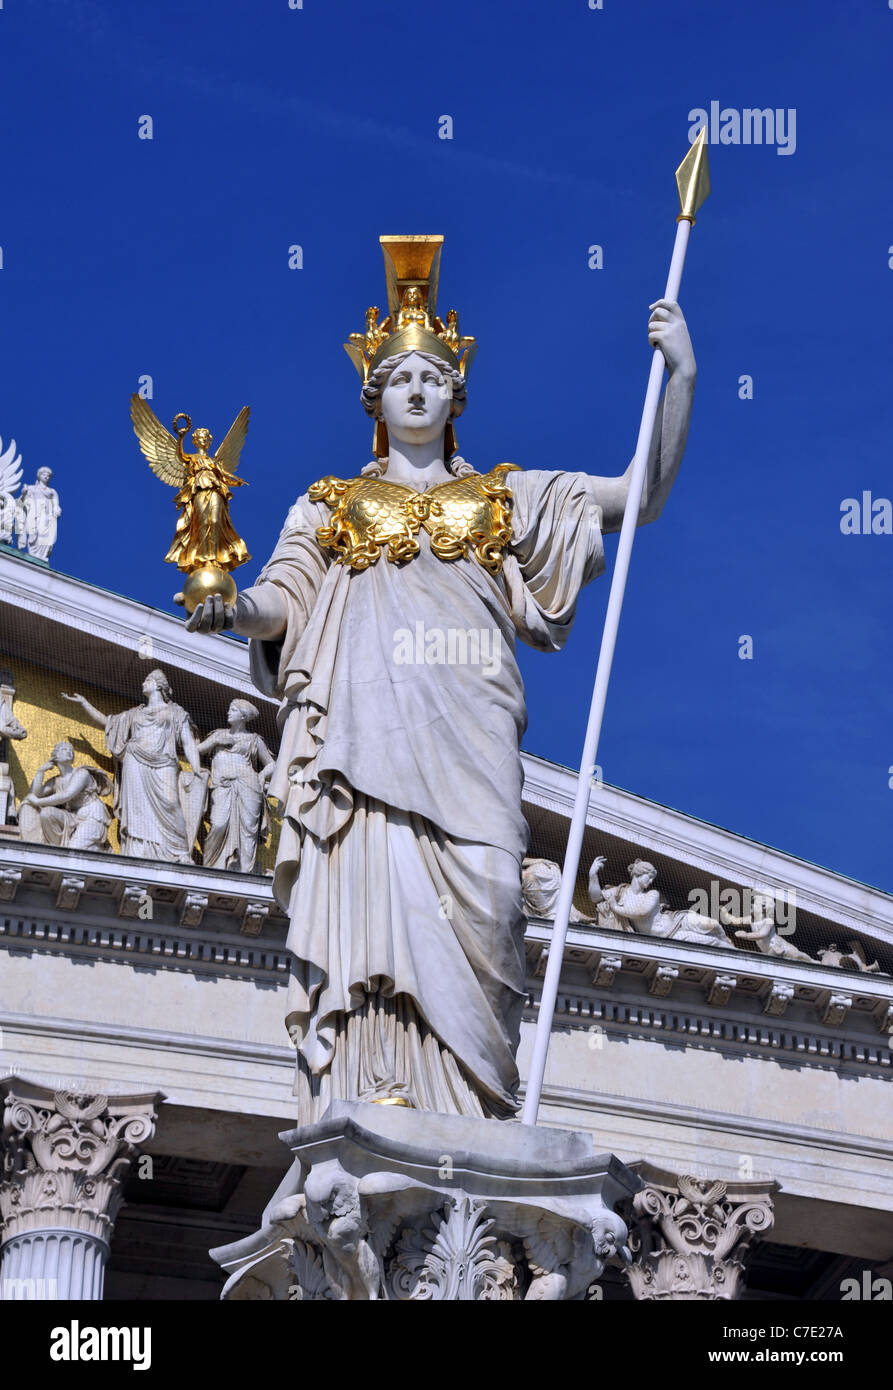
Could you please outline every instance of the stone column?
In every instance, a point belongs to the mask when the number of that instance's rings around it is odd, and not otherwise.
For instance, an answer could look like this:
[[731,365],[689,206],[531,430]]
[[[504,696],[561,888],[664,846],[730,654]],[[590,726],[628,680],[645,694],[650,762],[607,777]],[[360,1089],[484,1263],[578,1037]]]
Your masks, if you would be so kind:
[[0,1298],[101,1300],[111,1232],[122,1198],[122,1184],[139,1145],[153,1136],[159,1093],[111,1097],[57,1090],[13,1076],[0,1083],[5,1096],[2,1137],[3,1158],[0,1205],[3,1226],[0,1256]]
[[773,1224],[772,1194],[778,1189],[775,1182],[728,1182],[667,1173],[644,1163],[634,1167],[645,1186],[632,1198],[633,1217],[630,1223],[630,1248],[633,1257],[627,1273],[636,1300],[716,1301],[737,1299],[742,1291],[745,1262],[753,1237],[767,1235]]

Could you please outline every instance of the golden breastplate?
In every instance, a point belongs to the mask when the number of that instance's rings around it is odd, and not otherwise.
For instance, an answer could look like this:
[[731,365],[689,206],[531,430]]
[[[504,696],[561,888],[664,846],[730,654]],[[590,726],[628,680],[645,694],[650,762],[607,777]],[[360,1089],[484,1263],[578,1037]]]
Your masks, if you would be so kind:
[[436,485],[425,493],[385,479],[358,478],[345,481],[330,476],[312,484],[307,495],[311,501],[323,501],[333,509],[331,525],[317,528],[316,539],[322,547],[332,552],[335,560],[357,570],[367,569],[386,549],[388,561],[397,563],[410,560],[420,552],[418,536],[422,528],[429,534],[432,553],[445,560],[467,558],[470,554],[493,575],[501,573],[504,549],[511,538],[512,495],[503,476],[518,467],[503,463],[486,475],[475,474]]

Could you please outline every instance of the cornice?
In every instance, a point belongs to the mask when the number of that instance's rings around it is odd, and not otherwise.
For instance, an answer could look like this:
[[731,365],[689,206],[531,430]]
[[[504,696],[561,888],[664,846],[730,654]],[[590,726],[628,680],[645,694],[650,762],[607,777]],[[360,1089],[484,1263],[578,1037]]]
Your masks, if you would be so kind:
[[[755,953],[606,931],[576,923],[569,928],[563,959],[559,1009],[566,1017],[591,1024],[609,1020],[719,1043],[791,1051],[802,1057],[825,1057],[889,1068],[891,1062],[889,1041],[893,1027],[893,978],[884,976],[857,974],[823,966],[770,958]],[[551,923],[529,920],[525,944],[532,981],[529,1007],[535,1011],[548,957]],[[842,1037],[850,1050],[839,1050]]]
[[151,963],[154,967],[253,980],[286,981],[291,958],[285,950],[221,939],[204,933],[179,933],[150,925],[137,927],[95,926],[68,921],[47,921],[30,914],[0,915],[0,947],[11,951],[27,949],[49,954],[99,958],[134,965]]
[[[272,877],[211,869],[195,864],[167,864],[97,851],[86,851],[0,839],[0,907],[16,918],[40,917],[57,928],[113,930],[129,925],[133,932],[151,938],[160,932],[177,937],[176,927],[216,929],[210,940],[234,931],[244,937],[257,937],[263,932],[274,940],[283,940],[288,923],[272,896]],[[194,942],[197,938],[191,931],[187,940]]]
[[[754,993],[767,983],[781,982],[812,991],[847,988],[849,992],[877,1004],[893,1000],[893,977],[847,971],[817,963],[795,962],[733,947],[705,946],[673,939],[655,938],[622,932],[611,932],[586,924],[572,924],[568,931],[564,960],[596,974],[601,957],[622,955],[625,969],[644,974],[648,965],[678,965],[682,970],[681,981],[699,982],[705,971],[713,975],[734,975]],[[536,954],[537,974],[543,975],[553,926],[550,922],[529,918],[526,936],[529,957]]]
[[[784,1028],[759,1018],[728,1018],[721,1009],[680,1005],[675,1007],[646,1004],[640,999],[601,999],[563,991],[556,1000],[555,1021],[562,1026],[582,1029],[599,1037],[599,1052],[613,1039],[628,1039],[632,1033],[651,1041],[675,1041],[680,1046],[698,1046],[744,1057],[765,1057],[806,1067],[829,1067],[839,1074],[857,1076],[870,1072],[888,1076],[893,1069],[893,1054],[884,1039],[869,1040],[846,1029],[837,1029],[837,1037],[829,1030],[801,1021]],[[531,991],[525,1017],[534,1022],[538,1000]]]

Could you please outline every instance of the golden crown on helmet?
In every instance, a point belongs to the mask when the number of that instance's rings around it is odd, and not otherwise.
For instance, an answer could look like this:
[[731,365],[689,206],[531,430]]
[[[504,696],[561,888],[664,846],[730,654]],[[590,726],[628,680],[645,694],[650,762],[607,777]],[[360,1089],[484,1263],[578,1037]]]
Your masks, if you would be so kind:
[[377,305],[367,308],[365,332],[351,334],[344,346],[363,381],[388,357],[414,350],[433,353],[466,377],[477,346],[475,338],[461,335],[456,310],[448,311],[446,322],[435,313],[443,235],[438,235],[380,236],[385,265],[388,311],[386,318],[379,324]]

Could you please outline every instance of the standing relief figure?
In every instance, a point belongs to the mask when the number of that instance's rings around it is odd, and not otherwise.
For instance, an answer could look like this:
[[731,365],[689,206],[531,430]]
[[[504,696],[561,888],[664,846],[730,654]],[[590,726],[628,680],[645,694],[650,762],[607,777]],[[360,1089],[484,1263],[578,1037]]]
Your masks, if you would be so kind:
[[[20,804],[19,821],[23,840],[75,848],[103,850],[108,848],[108,828],[112,813],[101,798],[112,793],[112,781],[104,771],[90,765],[74,766],[74,750],[70,741],[62,740],[52,750],[51,758],[37,769],[29,791]],[[47,775],[55,766],[57,774],[47,780]]]
[[212,752],[210,771],[211,805],[209,830],[204,843],[203,862],[206,866],[250,873],[254,869],[260,837],[269,829],[269,815],[264,790],[275,768],[275,760],[259,734],[248,731],[247,724],[258,718],[258,709],[248,700],[237,698],[231,702],[227,716],[228,729],[213,731],[199,746],[199,753]]
[[[207,797],[208,772],[201,770],[198,747],[189,714],[172,700],[170,686],[164,671],[154,669],[143,682],[144,703],[120,714],[106,716],[82,696],[62,694],[64,698],[80,705],[88,719],[104,729],[107,748],[117,761],[114,808],[118,818],[121,852],[126,855],[169,862],[192,863],[192,852]],[[180,752],[190,765],[190,771],[180,771]]]
[[[290,920],[288,943],[292,958],[285,1022],[298,1051],[295,1085],[299,1123],[312,1123],[334,1099],[354,1099],[463,1115],[508,1118],[517,1110],[518,1069],[515,1060],[526,988],[521,870],[529,833],[522,809],[521,737],[526,725],[524,691],[515,653],[518,639],[543,652],[560,651],[570,632],[580,591],[604,569],[602,532],[620,530],[630,471],[613,476],[563,469],[548,455],[526,471],[505,463],[479,472],[456,456],[455,421],[465,408],[468,364],[476,343],[434,312],[442,237],[383,238],[388,281],[389,333],[370,315],[366,333],[345,345],[362,378],[361,404],[375,421],[374,463],[335,478],[328,460],[288,513],[278,542],[257,583],[228,603],[217,593],[195,607],[186,625],[193,632],[233,631],[251,638],[252,677],[261,691],[279,696],[282,739],[270,790],[284,808],[273,892]],[[647,471],[639,524],[658,518],[682,460],[694,387],[695,363],[684,319],[676,302],[660,301],[652,307],[647,340],[662,352],[670,372]],[[405,636],[422,628],[491,636],[501,655],[498,667],[467,659],[404,660]],[[583,380],[584,364],[563,362],[566,380]],[[518,359],[519,380],[529,391],[530,369]]]

